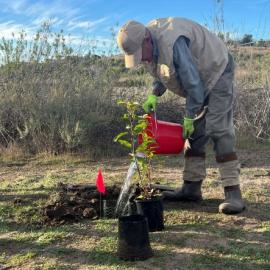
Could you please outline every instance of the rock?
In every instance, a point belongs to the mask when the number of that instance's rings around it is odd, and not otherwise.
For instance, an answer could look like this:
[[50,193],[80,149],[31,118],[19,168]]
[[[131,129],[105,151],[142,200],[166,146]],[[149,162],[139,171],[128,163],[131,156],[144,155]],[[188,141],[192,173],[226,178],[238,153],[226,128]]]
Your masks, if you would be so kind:
[[88,218],[92,218],[96,216],[96,211],[92,208],[85,208],[83,212],[83,217]]

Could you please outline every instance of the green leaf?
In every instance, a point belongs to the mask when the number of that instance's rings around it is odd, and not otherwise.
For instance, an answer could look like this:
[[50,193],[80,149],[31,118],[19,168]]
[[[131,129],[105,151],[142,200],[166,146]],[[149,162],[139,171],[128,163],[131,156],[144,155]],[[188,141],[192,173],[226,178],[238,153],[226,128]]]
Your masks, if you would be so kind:
[[119,133],[113,140],[115,142],[117,142],[119,139],[128,134],[128,132],[121,132],[123,133]]
[[145,151],[145,147],[146,149],[145,145],[141,144],[137,147],[136,152],[140,153],[138,152],[140,152],[144,153]]
[[146,124],[142,122],[142,123],[137,124],[134,128],[134,131],[138,133],[139,132],[140,132],[144,131],[147,125]]
[[131,143],[127,142],[129,141],[123,140],[118,140],[119,143],[124,146],[128,148],[131,148],[132,147]]

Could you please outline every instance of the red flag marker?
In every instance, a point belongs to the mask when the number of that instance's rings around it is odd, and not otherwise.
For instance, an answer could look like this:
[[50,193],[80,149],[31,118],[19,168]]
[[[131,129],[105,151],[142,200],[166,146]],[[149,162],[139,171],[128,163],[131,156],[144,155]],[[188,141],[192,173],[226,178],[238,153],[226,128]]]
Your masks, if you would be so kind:
[[96,185],[99,192],[105,194],[105,187],[103,178],[101,169],[99,169],[98,174],[96,180]]

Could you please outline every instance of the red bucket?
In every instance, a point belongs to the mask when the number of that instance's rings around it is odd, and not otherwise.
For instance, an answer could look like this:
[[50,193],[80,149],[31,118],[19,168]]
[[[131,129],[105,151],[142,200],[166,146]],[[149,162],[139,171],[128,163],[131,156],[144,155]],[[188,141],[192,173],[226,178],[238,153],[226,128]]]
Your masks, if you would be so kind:
[[[180,124],[163,121],[157,120],[153,115],[149,115],[148,120],[148,125],[146,129],[148,135],[155,139],[155,144],[151,145],[151,148],[153,148],[155,154],[178,154],[182,152],[184,147],[185,142],[182,136],[183,128]],[[140,145],[142,141],[142,136],[139,136],[138,139]]]

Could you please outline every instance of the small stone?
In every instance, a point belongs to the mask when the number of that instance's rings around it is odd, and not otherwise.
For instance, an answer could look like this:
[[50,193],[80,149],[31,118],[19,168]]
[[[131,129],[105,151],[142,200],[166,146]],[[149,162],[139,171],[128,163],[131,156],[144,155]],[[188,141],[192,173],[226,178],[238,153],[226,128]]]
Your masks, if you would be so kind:
[[86,218],[93,218],[96,214],[95,210],[92,208],[85,208],[83,212],[83,217]]

